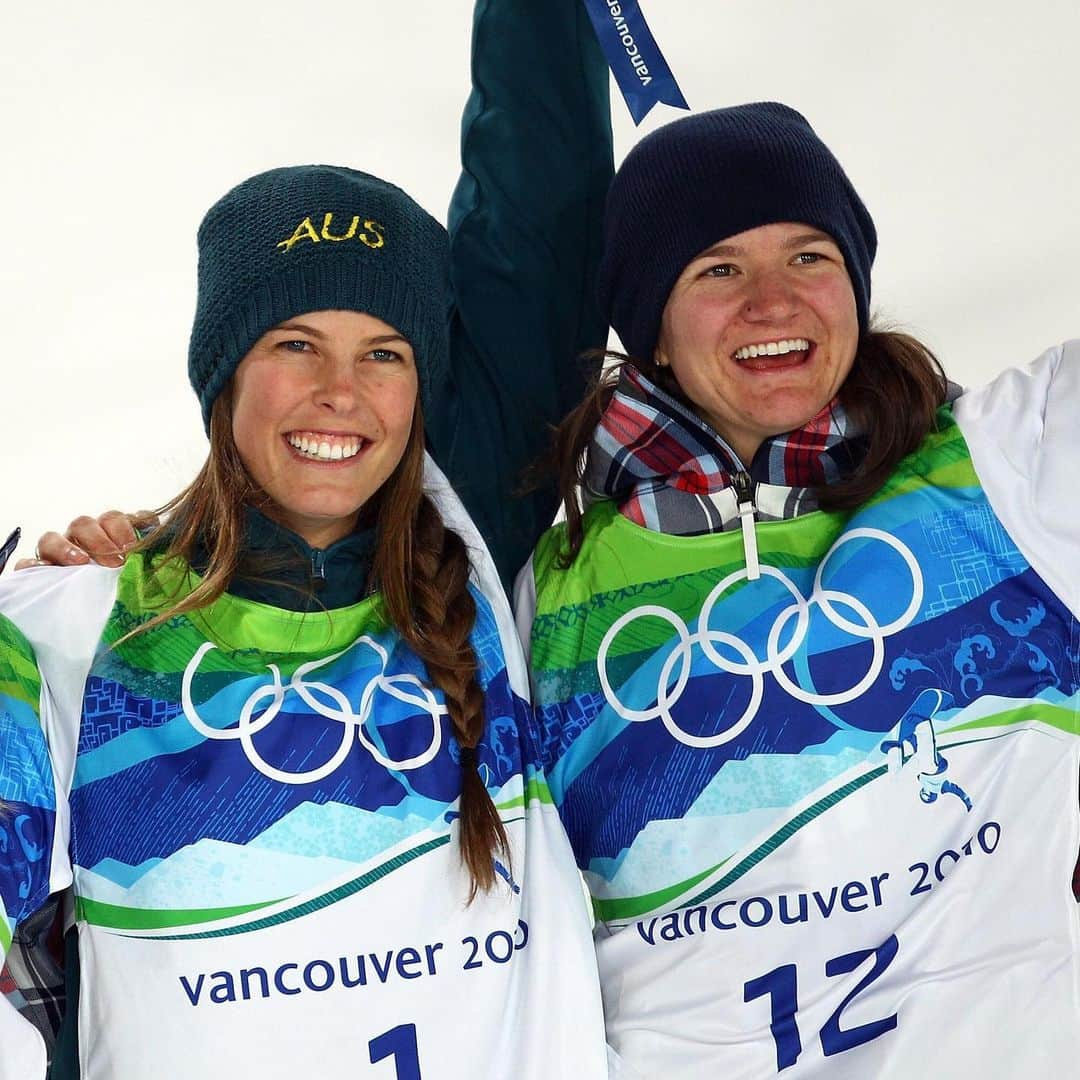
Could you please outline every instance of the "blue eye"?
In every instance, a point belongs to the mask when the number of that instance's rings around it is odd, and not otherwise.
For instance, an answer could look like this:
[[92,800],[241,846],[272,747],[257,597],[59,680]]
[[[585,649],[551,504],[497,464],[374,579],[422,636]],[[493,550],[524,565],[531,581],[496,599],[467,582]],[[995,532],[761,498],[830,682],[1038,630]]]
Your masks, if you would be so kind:
[[385,363],[399,361],[401,360],[401,355],[395,351],[379,348],[370,351],[367,355],[378,362]]
[[310,349],[310,342],[300,339],[282,341],[278,343],[278,347],[284,349],[285,351],[298,353],[306,351]]
[[815,252],[801,252],[796,257],[795,261],[803,265],[810,265],[822,261],[827,257],[822,254]]
[[722,278],[731,277],[736,271],[736,267],[731,264],[719,264],[708,267],[703,273],[703,276]]

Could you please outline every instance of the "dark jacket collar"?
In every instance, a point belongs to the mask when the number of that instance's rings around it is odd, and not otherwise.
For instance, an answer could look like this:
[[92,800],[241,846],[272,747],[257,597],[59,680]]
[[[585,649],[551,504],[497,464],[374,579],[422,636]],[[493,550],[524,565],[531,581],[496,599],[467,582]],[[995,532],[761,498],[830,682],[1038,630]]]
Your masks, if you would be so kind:
[[[325,549],[312,548],[301,537],[251,506],[245,506],[245,536],[240,566],[227,591],[234,596],[293,611],[314,611],[345,607],[359,602],[367,593],[375,542],[375,529],[360,527]],[[192,566],[196,572],[204,573],[208,560],[208,549],[201,539],[193,555]]]

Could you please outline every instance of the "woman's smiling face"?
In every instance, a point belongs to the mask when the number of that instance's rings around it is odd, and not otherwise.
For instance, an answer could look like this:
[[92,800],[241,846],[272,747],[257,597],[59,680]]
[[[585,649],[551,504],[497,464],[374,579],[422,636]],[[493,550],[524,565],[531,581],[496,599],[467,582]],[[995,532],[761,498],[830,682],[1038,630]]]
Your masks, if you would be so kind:
[[695,410],[730,444],[746,466],[764,439],[802,426],[833,399],[852,368],[859,336],[855,298],[842,254],[832,238],[803,223],[780,223],[761,226],[725,239],[698,255],[686,266],[673,287],[664,309],[655,360],[670,369]]
[[369,314],[340,310],[310,312],[280,324],[263,335],[241,361],[232,383],[232,433],[240,456],[253,482],[273,500],[266,513],[316,547],[325,547],[348,534],[355,526],[360,508],[380,489],[400,462],[408,442],[417,405],[418,379],[413,348],[394,328]]

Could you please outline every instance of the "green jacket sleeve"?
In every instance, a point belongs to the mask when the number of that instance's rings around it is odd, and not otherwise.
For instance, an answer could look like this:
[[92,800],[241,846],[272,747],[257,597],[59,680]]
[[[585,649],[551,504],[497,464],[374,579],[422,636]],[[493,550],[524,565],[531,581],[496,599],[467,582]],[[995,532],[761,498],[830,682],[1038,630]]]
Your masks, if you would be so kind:
[[600,248],[603,202],[613,169],[607,68],[582,0],[478,0],[473,25],[472,92],[464,112],[462,138],[463,171],[450,206],[451,268],[455,305],[451,318],[451,384],[444,406],[428,422],[430,447],[488,542],[505,585],[509,586],[541,532],[551,523],[557,500],[553,487],[515,498],[524,468],[542,455],[549,445],[549,428],[582,398],[586,373],[578,354],[606,342],[606,325],[593,295]]

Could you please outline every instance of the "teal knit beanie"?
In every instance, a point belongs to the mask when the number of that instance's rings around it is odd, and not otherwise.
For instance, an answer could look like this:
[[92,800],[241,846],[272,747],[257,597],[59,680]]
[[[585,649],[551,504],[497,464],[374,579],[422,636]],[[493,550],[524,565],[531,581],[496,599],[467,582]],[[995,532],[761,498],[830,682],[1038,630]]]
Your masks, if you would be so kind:
[[365,312],[391,325],[411,343],[416,359],[422,407],[430,411],[448,375],[449,243],[445,229],[398,187],[365,173],[343,167],[311,165],[276,169],[252,177],[231,190],[208,211],[199,229],[198,300],[189,349],[189,378],[198,397],[207,432],[212,405],[248,351],[267,330],[284,321],[311,311],[335,309]]

